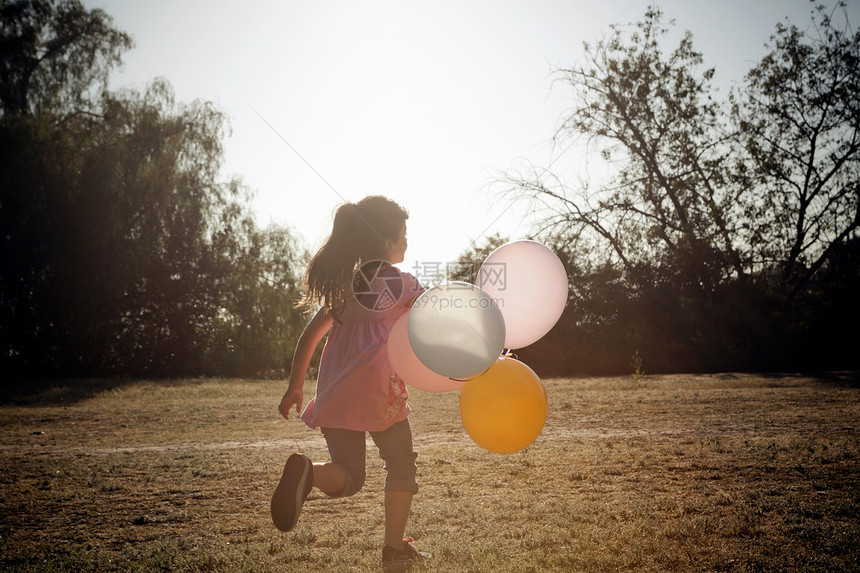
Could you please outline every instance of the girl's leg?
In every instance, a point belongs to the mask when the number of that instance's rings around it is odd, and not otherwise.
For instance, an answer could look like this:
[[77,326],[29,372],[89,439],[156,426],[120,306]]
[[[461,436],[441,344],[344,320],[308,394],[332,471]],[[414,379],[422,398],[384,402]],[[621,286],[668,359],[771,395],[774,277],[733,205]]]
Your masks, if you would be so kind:
[[366,476],[366,432],[341,429],[323,428],[322,431],[326,441],[331,459],[330,463],[314,464],[314,480],[313,485],[331,497],[344,497],[353,495],[362,489]]
[[385,494],[385,544],[391,547],[399,549],[402,548],[413,496],[414,494],[410,491],[387,491]]
[[413,449],[411,429],[408,419],[397,423],[383,432],[372,432],[371,436],[379,449],[380,456],[385,460],[385,468],[387,472],[385,488],[385,544],[397,549],[402,549],[405,530],[408,520],[413,496],[418,490],[415,461],[417,456]]
[[343,491],[346,484],[346,476],[341,466],[333,463],[315,463],[313,469],[313,486],[319,489],[328,495],[333,497],[337,496]]

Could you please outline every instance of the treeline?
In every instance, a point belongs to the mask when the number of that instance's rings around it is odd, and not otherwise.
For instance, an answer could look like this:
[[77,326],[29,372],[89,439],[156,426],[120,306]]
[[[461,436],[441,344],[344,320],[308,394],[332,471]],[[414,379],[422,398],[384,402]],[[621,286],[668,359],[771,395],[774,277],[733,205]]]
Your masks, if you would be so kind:
[[[543,340],[516,353],[543,376],[741,370],[826,370],[859,368],[860,278],[860,39],[839,10],[817,6],[804,27],[778,23],[767,54],[722,101],[711,87],[714,70],[706,69],[689,33],[671,51],[664,48],[668,29],[654,7],[633,27],[615,27],[598,43],[587,45],[583,63],[558,72],[558,82],[570,88],[574,102],[556,135],[561,150],[569,141],[588,141],[597,161],[612,165],[606,179],[576,179],[563,173],[564,157],[547,167],[526,165],[503,176],[506,200],[526,202],[538,218],[532,236],[556,250],[569,272],[570,300],[562,319]],[[295,309],[304,252],[289,228],[258,228],[249,209],[249,193],[240,179],[221,180],[222,140],[228,123],[222,112],[209,102],[176,103],[170,85],[158,79],[142,90],[108,91],[107,78],[133,43],[102,10],[86,10],[78,1],[22,0],[0,3],[0,370],[5,378],[32,376],[284,376],[306,317]],[[505,239],[496,235],[462,256],[463,269],[471,269]],[[475,281],[466,271],[451,278]]]
[[[574,102],[555,136],[560,148],[570,141],[586,141],[594,153],[593,162],[611,164],[610,176],[600,179],[564,177],[561,160],[548,168],[526,165],[504,177],[506,199],[527,202],[539,220],[533,235],[553,247],[567,266],[571,296],[564,316],[549,336],[518,353],[542,375],[741,370],[815,370],[856,369],[860,364],[860,237],[860,33],[852,32],[843,3],[832,9],[811,5],[811,20],[799,26],[779,22],[769,44],[770,51],[722,101],[710,85],[715,71],[705,67],[689,33],[672,49],[664,47],[668,29],[658,8],[650,8],[641,22],[628,27],[614,27],[599,43],[587,45],[584,63],[558,71],[558,81],[569,88]],[[462,257],[478,259],[501,238],[497,237]]]
[[608,267],[587,273],[569,264],[572,298],[559,323],[543,340],[516,353],[543,376],[730,371],[780,372],[854,370],[860,368],[858,325],[860,318],[860,241],[855,239],[830,254],[821,271],[796,295],[787,295],[769,275],[757,275],[738,280],[726,280],[705,293],[659,279],[646,286],[626,284],[618,270]]
[[107,91],[107,77],[133,43],[128,35],[114,28],[111,18],[101,10],[87,10],[78,2],[27,0],[0,4],[0,247],[3,267],[0,288],[0,369],[4,376],[177,376],[194,375],[259,376],[287,371],[303,317],[292,307],[298,296],[298,269],[303,253],[294,235],[284,227],[258,228],[248,207],[248,191],[239,179],[219,180],[226,117],[209,102],[177,103],[167,82],[155,79],[144,90]]

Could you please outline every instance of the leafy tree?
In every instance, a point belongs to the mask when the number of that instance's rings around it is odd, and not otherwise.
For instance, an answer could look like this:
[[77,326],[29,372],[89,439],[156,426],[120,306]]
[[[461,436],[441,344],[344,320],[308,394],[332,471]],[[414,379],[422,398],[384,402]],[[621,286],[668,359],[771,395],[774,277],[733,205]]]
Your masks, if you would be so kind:
[[834,250],[855,235],[860,223],[860,33],[852,33],[846,18],[840,25],[834,18],[836,8],[829,14],[823,5],[817,5],[811,27],[803,31],[794,25],[779,23],[771,40],[773,50],[747,74],[744,89],[734,99],[733,116],[745,150],[738,179],[741,185],[756,189],[755,202],[747,204],[747,218],[751,231],[749,240],[760,247],[759,258],[762,263],[781,267],[786,284],[796,292],[806,285]]
[[640,264],[663,269],[677,280],[709,291],[722,281],[744,277],[770,266],[780,267],[795,289],[802,287],[820,267],[830,250],[854,235],[860,223],[858,214],[860,145],[860,33],[851,34],[846,20],[840,28],[821,5],[812,33],[779,23],[770,53],[747,74],[743,88],[732,97],[730,111],[711,97],[712,68],[698,71],[703,61],[687,32],[673,52],[663,53],[660,40],[668,32],[658,8],[650,8],[632,32],[616,26],[607,38],[587,48],[584,64],[560,71],[561,78],[573,88],[576,103],[565,119],[556,138],[586,136],[616,171],[608,183],[595,189],[588,182],[572,188],[544,169],[511,176],[514,196],[526,196],[548,213],[541,225],[542,234],[563,236],[600,261],[613,260],[633,279]]
[[456,262],[448,266],[446,279],[452,281],[460,281],[474,284],[477,279],[477,274],[480,267],[484,260],[497,248],[510,240],[497,233],[483,239],[482,244],[473,243],[471,247],[460,254]]
[[710,98],[711,70],[697,71],[703,60],[695,50],[688,32],[675,50],[664,55],[659,40],[668,33],[659,9],[651,7],[631,35],[614,26],[609,37],[592,46],[585,44],[586,63],[559,72],[574,90],[576,102],[556,136],[559,140],[584,134],[616,171],[610,183],[596,190],[587,183],[572,189],[546,171],[536,171],[528,177],[513,177],[515,195],[530,197],[534,202],[549,209],[541,228],[544,235],[556,235],[576,245],[579,251],[592,253],[598,265],[608,259],[622,266],[630,279],[641,265],[659,265],[693,288],[710,289],[726,276],[745,274],[744,250],[733,235],[738,223],[734,210],[738,193],[727,184],[724,166],[729,149],[720,126],[719,105]]
[[218,339],[211,345],[212,350],[211,363],[220,375],[286,375],[297,339],[306,322],[305,317],[294,307],[299,298],[299,255],[303,252],[289,229],[275,225],[259,230],[250,218],[245,217],[239,230],[226,226],[218,241],[219,247],[230,253],[228,260],[237,262],[229,273],[222,306],[216,317],[217,328],[212,331]]
[[[249,193],[240,180],[219,181],[227,119],[211,102],[177,103],[167,81],[155,80],[142,91],[104,92],[102,81],[126,44],[126,35],[106,28],[110,19],[101,12],[81,10],[78,3],[21,2],[2,5],[4,43],[33,49],[35,56],[4,59],[4,94],[11,93],[0,116],[0,214],[3,272],[0,281],[0,360],[6,373],[65,375],[120,374],[126,375],[253,374],[286,371],[300,319],[291,304],[297,297],[296,267],[301,250],[287,228],[258,229],[248,208]],[[22,82],[28,74],[41,80]],[[20,87],[8,90],[7,79]]]
[[[159,374],[200,372],[213,312],[224,296],[223,288],[235,262],[212,249],[211,235],[215,231],[231,234],[241,231],[240,186],[217,182],[225,117],[207,101],[177,106],[169,84],[155,80],[144,93],[108,94],[103,105],[104,118],[90,128],[99,135],[87,154],[76,201],[64,210],[78,210],[82,217],[96,212],[99,233],[83,252],[91,257],[93,249],[103,249],[101,256],[92,257],[97,268],[90,273],[104,281],[104,293],[114,301],[110,315],[99,320],[99,324],[113,323],[118,334],[112,369],[133,363],[137,370]],[[71,230],[70,237],[86,236],[84,228]],[[237,213],[231,218],[220,217],[219,212]],[[79,263],[70,272],[80,271]],[[218,229],[219,223],[230,227]]]
[[639,351],[649,371],[792,367],[813,364],[802,350],[817,336],[815,347],[839,347],[836,323],[856,314],[856,304],[845,309],[842,318],[834,320],[823,300],[856,282],[836,279],[828,272],[858,234],[858,125],[858,62],[860,34],[851,34],[847,22],[841,28],[821,6],[811,35],[789,25],[778,25],[770,54],[749,72],[741,89],[724,104],[712,99],[712,69],[702,69],[703,61],[687,32],[672,51],[661,47],[669,30],[659,9],[652,6],[634,27],[613,27],[605,39],[586,47],[584,64],[559,71],[560,80],[573,89],[574,102],[555,137],[559,141],[584,137],[611,169],[607,180],[571,184],[548,169],[531,167],[507,176],[509,198],[528,202],[541,218],[535,234],[567,253],[571,293],[566,331],[555,334],[566,343],[600,341],[601,348],[579,363],[579,368],[612,364]]
[[114,28],[112,19],[101,10],[86,10],[78,0],[59,2],[52,0],[24,0],[20,1],[4,1],[0,6],[0,113],[7,114],[39,115],[45,113],[88,111],[97,106],[102,91],[106,86],[110,70],[121,63],[121,54],[132,47],[132,41],[129,35]]

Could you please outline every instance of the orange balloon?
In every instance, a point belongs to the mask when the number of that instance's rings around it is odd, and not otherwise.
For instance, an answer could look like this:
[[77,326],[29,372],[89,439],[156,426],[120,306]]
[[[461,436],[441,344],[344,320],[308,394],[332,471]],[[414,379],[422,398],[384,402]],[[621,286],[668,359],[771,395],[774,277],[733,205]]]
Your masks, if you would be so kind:
[[474,442],[490,451],[498,453],[509,453],[518,451],[530,445],[540,434],[545,424],[547,413],[546,391],[538,376],[524,363],[510,357],[500,357],[485,373],[465,383],[460,396],[460,414],[465,429]]

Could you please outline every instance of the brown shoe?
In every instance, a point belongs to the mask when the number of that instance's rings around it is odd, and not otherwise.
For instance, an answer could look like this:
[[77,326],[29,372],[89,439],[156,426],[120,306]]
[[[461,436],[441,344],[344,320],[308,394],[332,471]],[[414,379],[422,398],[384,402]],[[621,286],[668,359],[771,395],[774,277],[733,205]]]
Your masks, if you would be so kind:
[[382,551],[382,560],[383,570],[387,573],[391,573],[407,571],[415,564],[421,561],[432,558],[431,554],[419,551],[414,547],[412,538],[404,538],[402,550],[389,546],[385,546]]
[[303,504],[312,488],[313,482],[313,464],[306,456],[297,453],[291,455],[286,462],[281,479],[271,499],[271,514],[273,522],[278,529],[286,532],[292,530],[296,524]]

